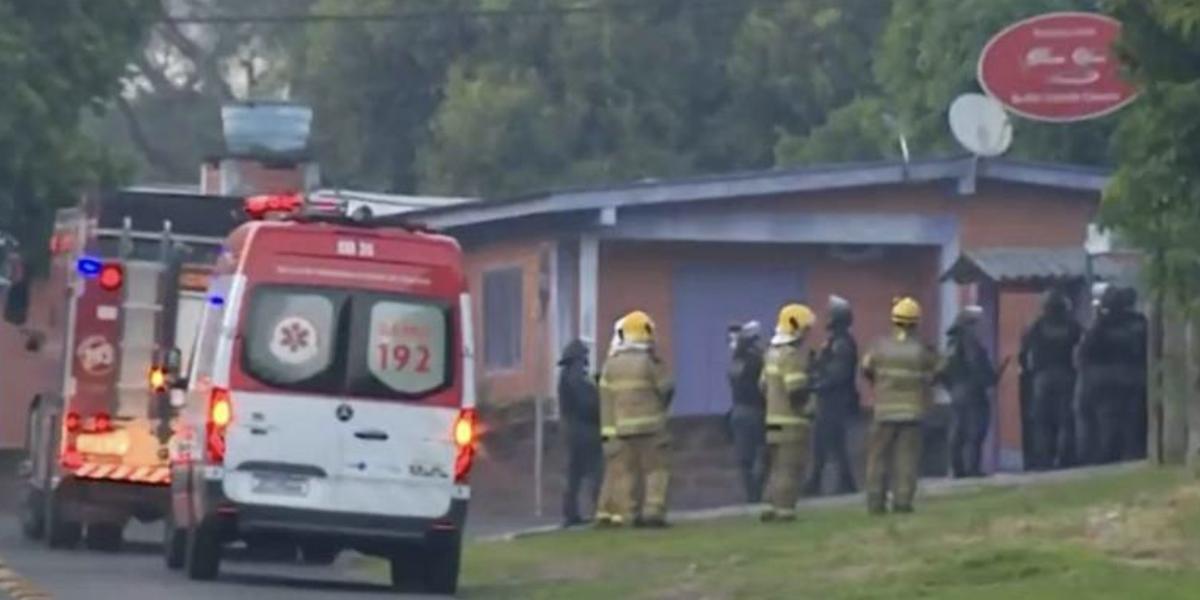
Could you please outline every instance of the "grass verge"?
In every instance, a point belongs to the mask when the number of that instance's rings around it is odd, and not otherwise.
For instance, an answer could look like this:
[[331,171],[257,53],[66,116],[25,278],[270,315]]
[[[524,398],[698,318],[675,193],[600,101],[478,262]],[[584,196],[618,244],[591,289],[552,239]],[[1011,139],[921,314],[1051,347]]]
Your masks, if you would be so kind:
[[1161,600],[1200,598],[1200,485],[1181,471],[1147,468],[1080,481],[1031,487],[990,489],[924,501],[914,516],[871,518],[859,507],[804,511],[796,524],[766,526],[745,518],[685,524],[664,532],[623,531],[615,532],[586,531],[470,545],[466,551],[463,598],[677,599],[796,598],[887,600],[910,598],[992,600],[1016,598],[1031,600],[1083,597],[1094,600],[1139,598]]

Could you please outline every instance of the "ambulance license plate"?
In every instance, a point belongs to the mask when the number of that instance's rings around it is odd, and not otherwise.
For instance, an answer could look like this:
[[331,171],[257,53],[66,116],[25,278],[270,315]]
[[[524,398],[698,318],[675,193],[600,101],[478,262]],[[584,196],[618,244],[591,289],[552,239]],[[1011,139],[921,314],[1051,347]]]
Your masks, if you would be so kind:
[[309,481],[307,477],[293,475],[260,473],[254,475],[253,493],[264,495],[299,497],[307,496],[309,489]]

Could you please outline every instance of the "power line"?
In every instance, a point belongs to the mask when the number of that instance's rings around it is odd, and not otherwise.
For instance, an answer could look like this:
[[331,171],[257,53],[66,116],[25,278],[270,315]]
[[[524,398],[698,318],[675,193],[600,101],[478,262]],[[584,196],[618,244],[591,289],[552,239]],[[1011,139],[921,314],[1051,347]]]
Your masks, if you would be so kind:
[[[314,23],[363,22],[391,22],[462,18],[484,20],[564,16],[655,10],[680,1],[676,0],[659,1],[644,0],[634,3],[619,3],[584,5],[557,8],[442,10],[366,13],[362,12],[334,13],[320,13],[221,15],[166,15],[155,20],[176,24],[248,24],[252,23],[300,25]],[[731,9],[750,8],[745,2],[725,0],[693,0],[682,4],[687,9],[727,8]]]

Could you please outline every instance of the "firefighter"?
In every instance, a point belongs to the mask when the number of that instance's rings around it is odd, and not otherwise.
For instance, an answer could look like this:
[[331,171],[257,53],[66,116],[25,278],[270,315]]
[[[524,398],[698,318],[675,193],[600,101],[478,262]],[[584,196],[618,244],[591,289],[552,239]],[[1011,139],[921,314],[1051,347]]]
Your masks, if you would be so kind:
[[1020,363],[1024,376],[1029,378],[1032,388],[1032,403],[1030,419],[1032,443],[1031,467],[1035,469],[1064,468],[1072,466],[1074,451],[1074,423],[1073,402],[1077,376],[1074,361],[1075,352],[1083,333],[1082,328],[1071,313],[1070,302],[1061,291],[1055,290],[1047,295],[1041,313],[1023,337],[1020,352]]
[[[612,408],[611,395],[601,392],[599,412],[603,459],[604,463],[596,510],[595,525],[600,528],[619,527],[625,524],[620,505],[615,490],[623,485],[617,481],[625,472],[619,468],[618,461],[622,445],[616,434],[616,429]],[[621,347],[620,327],[623,321],[617,320],[614,325],[612,337],[608,349],[607,357],[611,358]],[[596,379],[599,385],[601,375],[597,374]]]
[[832,296],[829,303],[828,339],[822,348],[813,369],[814,377],[812,388],[818,395],[817,413],[814,429],[814,449],[813,466],[806,488],[806,494],[819,495],[826,460],[831,456],[838,476],[838,493],[854,493],[856,489],[852,467],[846,441],[846,431],[850,419],[857,413],[859,402],[857,387],[858,351],[857,344],[850,330],[853,323],[853,313],[850,304],[840,297]]
[[765,474],[765,400],[759,384],[764,362],[763,351],[760,345],[760,325],[755,321],[738,326],[738,334],[729,373],[729,378],[733,401],[729,421],[732,432],[738,468],[747,502],[755,504],[761,501]]
[[1084,381],[1080,404],[1084,444],[1089,459],[1096,464],[1144,457],[1145,394],[1146,378],[1146,320],[1135,311],[1137,293],[1111,286],[1104,290],[1097,316],[1080,343],[1080,363]]
[[863,367],[864,376],[872,386],[875,399],[868,445],[867,486],[868,511],[873,514],[887,513],[889,486],[891,491],[892,511],[911,513],[919,474],[922,440],[922,420],[931,402],[931,388],[938,362],[937,353],[918,339],[917,329],[921,316],[920,304],[910,298],[902,298],[894,303],[891,318],[894,328],[892,335],[876,342],[864,360]]
[[770,505],[760,516],[764,522],[794,520],[796,504],[799,498],[809,450],[810,422],[813,412],[809,397],[809,359],[802,349],[805,339],[815,320],[815,316],[808,307],[798,304],[790,304],[781,308],[775,333],[768,350],[760,384],[766,399],[766,419],[769,473],[767,482],[766,499]]
[[598,496],[603,462],[599,412],[599,401],[596,386],[588,375],[588,348],[583,341],[577,339],[567,345],[558,364],[561,368],[558,386],[561,421],[564,427],[567,453],[567,483],[563,500],[564,525],[570,527],[584,522],[579,510],[578,497],[585,482],[589,484],[593,502]]
[[[618,331],[619,345],[604,365],[600,383],[602,403],[608,403],[611,411],[611,432],[618,443],[615,453],[615,467],[610,471],[613,476],[613,493],[620,521],[651,528],[665,527],[669,476],[670,437],[667,428],[667,414],[673,393],[673,385],[666,367],[654,352],[655,330],[652,319],[645,312],[635,311],[622,318]],[[640,513],[638,499],[635,495],[639,489],[643,494]]]
[[979,339],[977,329],[982,310],[972,305],[962,312],[948,332],[948,351],[937,379],[944,385],[950,396],[952,415],[949,444],[951,474],[956,478],[975,477],[982,476],[981,461],[982,447],[989,426],[991,409],[988,392],[997,383],[997,375],[987,351]]

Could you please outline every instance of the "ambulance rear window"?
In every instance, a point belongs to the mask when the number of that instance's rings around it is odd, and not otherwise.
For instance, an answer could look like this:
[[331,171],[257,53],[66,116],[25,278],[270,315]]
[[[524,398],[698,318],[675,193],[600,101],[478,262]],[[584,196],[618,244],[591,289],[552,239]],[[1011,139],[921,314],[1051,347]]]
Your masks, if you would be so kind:
[[337,353],[337,323],[346,300],[344,294],[304,289],[265,287],[254,292],[245,336],[244,363],[249,374],[263,382],[278,387],[311,391],[337,392],[342,376],[335,360]]
[[356,296],[354,303],[354,343],[359,351],[351,353],[350,370],[351,394],[378,397],[413,397],[425,395],[443,388],[450,380],[449,318],[446,307],[413,300],[384,296]]

